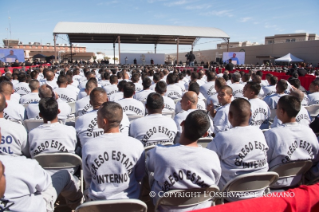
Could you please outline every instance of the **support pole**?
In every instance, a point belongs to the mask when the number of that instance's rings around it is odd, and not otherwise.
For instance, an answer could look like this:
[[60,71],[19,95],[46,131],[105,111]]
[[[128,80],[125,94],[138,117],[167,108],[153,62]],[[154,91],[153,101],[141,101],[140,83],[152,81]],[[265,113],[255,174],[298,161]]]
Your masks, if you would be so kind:
[[115,66],[115,41],[113,44],[114,58],[113,56],[114,64]]
[[118,59],[120,65],[120,36],[118,36],[118,46],[119,54]]
[[179,52],[179,36],[177,39],[177,63],[176,66],[179,62],[179,54],[178,56]]
[[154,44],[154,47],[155,53],[156,55],[157,44]]
[[227,38],[227,53],[229,49],[229,38]]
[[193,51],[194,44],[192,43],[191,47],[191,51]]
[[72,48],[72,43],[70,41],[71,54],[71,63],[73,63],[73,59]]
[[57,61],[57,57],[56,44],[56,34],[53,34],[54,38],[54,45],[55,59],[55,64]]

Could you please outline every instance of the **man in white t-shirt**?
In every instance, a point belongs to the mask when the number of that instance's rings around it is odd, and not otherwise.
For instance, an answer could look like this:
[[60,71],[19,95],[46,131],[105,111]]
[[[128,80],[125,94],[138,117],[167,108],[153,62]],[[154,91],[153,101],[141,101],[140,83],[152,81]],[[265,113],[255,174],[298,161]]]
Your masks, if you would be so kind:
[[218,92],[222,86],[223,87],[225,84],[226,86],[226,82],[224,78],[220,77],[215,80],[215,84],[214,89],[216,91],[211,93],[212,95],[208,97],[207,102],[207,106],[210,107],[217,108],[221,105],[220,104],[218,100]]
[[57,85],[54,73],[51,71],[49,70],[45,73],[46,81],[44,84],[46,84],[50,86],[51,86],[51,87],[53,90],[59,87],[57,86],[59,85]]
[[146,103],[146,108],[148,112],[147,116],[137,119],[131,122],[130,127],[129,135],[132,137],[137,139],[141,141],[145,147],[160,144],[173,144],[177,131],[176,125],[173,119],[162,115],[162,111],[164,107],[164,102],[163,97],[159,94],[154,92],[148,95]]
[[269,119],[271,111],[270,110],[269,106],[262,100],[258,98],[258,95],[261,89],[261,87],[259,83],[254,82],[250,81],[251,82],[247,82],[245,86],[243,91],[244,95],[244,97],[248,98],[249,101],[251,105],[251,111],[252,115],[249,122],[250,125],[259,127],[261,129],[268,129],[269,127]]
[[[268,147],[262,131],[254,126],[249,126],[249,122],[251,115],[250,102],[243,98],[238,98],[230,103],[229,115],[228,119],[233,127],[227,131],[218,133],[212,141],[208,144],[207,148],[216,152],[219,157],[221,164],[222,174],[218,185],[221,191],[227,183],[242,174],[264,172],[268,171],[267,155]],[[262,193],[264,191],[257,191]]]
[[31,91],[29,87],[29,84],[25,82],[27,78],[25,73],[20,73],[18,76],[19,83],[15,84],[13,87],[16,93],[20,94],[20,96],[22,96],[30,93]]
[[145,114],[145,107],[143,103],[142,102],[132,98],[135,93],[135,86],[133,82],[127,82],[124,86],[123,90],[124,98],[120,100],[116,101],[122,106],[124,113],[125,111],[126,115],[140,115],[144,116]]
[[140,194],[140,183],[143,178],[145,170],[145,161],[144,148],[141,142],[136,139],[120,133],[120,125],[122,121],[123,113],[122,107],[118,103],[112,102],[104,102],[97,112],[97,123],[99,128],[102,129],[104,134],[96,138],[89,139],[83,146],[82,151],[83,171],[84,179],[86,187],[85,194],[86,201],[117,199],[128,199],[126,198],[138,199]]
[[7,120],[4,117],[4,110],[7,106],[6,100],[4,95],[0,92],[0,123],[2,136],[1,138],[0,149],[0,153],[3,154],[7,154],[20,156],[22,155],[29,156],[29,155],[28,148],[29,150],[27,139],[27,133],[23,125]]
[[140,101],[145,102],[149,94],[154,92],[154,90],[150,90],[151,83],[151,79],[147,77],[146,76],[143,80],[142,84],[143,86],[143,90],[135,93],[136,94],[132,97],[135,99]]
[[[89,139],[98,137],[99,136],[103,134],[103,130],[97,127],[97,111],[101,106],[103,103],[108,101],[108,98],[106,93],[104,89],[102,88],[96,87],[91,91],[90,96],[90,103],[92,106],[92,111],[90,111],[83,115],[78,118],[75,123],[75,128],[78,136],[82,145],[83,146]],[[126,135],[128,135],[129,127],[129,120],[125,113],[124,115],[123,113],[123,118],[120,127],[121,132]]]
[[205,98],[207,99],[211,96],[215,94],[216,94],[215,85],[216,74],[214,72],[210,71],[209,71],[207,72],[206,73],[207,79],[207,83],[203,84],[205,85],[200,86],[200,91]]
[[278,78],[276,76],[270,75],[271,76],[267,75],[268,77],[268,85],[263,87],[264,95],[266,97],[276,93],[276,85],[278,81]]
[[135,86],[135,91],[136,93],[142,91],[143,89],[143,87],[141,83],[139,83],[140,78],[140,74],[139,73],[135,73],[133,74],[131,79]]
[[20,104],[27,104],[37,102],[41,101],[40,100],[40,98],[38,94],[38,90],[40,86],[40,84],[38,80],[32,80],[29,82],[29,86],[31,90],[31,93],[24,95],[20,98]]
[[151,90],[155,90],[155,87],[158,81],[159,82],[161,80],[160,75],[159,73],[155,73],[153,76],[153,81],[151,86],[150,87]]
[[97,80],[94,78],[92,78],[87,81],[85,91],[87,94],[87,96],[86,96],[81,99],[76,101],[75,106],[75,112],[76,110],[75,116],[81,116],[85,114],[92,109],[92,105],[90,103],[90,94],[93,89],[97,87]]
[[286,80],[280,79],[282,80],[279,80],[276,86],[276,93],[269,96],[266,96],[263,100],[266,102],[270,109],[276,109],[277,107],[277,103],[280,98],[285,95],[288,95],[285,92],[287,88],[288,85]]
[[25,108],[21,105],[11,100],[12,98],[11,96],[13,92],[13,86],[11,82],[9,81],[2,81],[0,84],[0,92],[5,96],[6,100],[7,107],[4,110],[4,115],[3,115],[5,119],[9,119],[9,120],[22,122],[25,118]]
[[223,85],[219,90],[218,93],[218,100],[221,107],[220,107],[215,110],[214,107],[211,108],[210,113],[211,117],[213,117],[214,130],[214,134],[216,135],[220,132],[229,130],[232,127],[228,119],[229,107],[232,100],[233,95],[232,97],[233,92],[231,87],[227,85]]
[[232,89],[232,94],[235,100],[237,98],[242,98],[243,96],[243,91],[244,85],[239,82],[241,77],[241,75],[237,72],[236,72],[231,75],[231,80],[232,84],[230,85],[229,85]]
[[[290,82],[291,88],[289,88],[294,90],[297,89],[300,91],[305,92],[305,90],[301,85],[300,80],[297,78],[290,77],[288,80],[289,84]],[[307,94],[303,95],[303,98],[301,102],[301,106],[308,106],[309,104],[309,99],[307,95],[305,95]]]
[[[296,117],[300,110],[301,106],[301,101],[297,98],[290,95],[286,95],[279,99],[276,111],[277,117],[281,121],[283,125],[269,130],[265,132],[265,136],[269,149],[267,154],[268,158],[269,167],[271,168],[277,165],[287,163],[291,161],[302,160],[311,160],[316,163],[318,160],[317,156],[319,147],[317,139],[311,128],[297,123],[296,121]],[[296,176],[278,180],[272,187],[276,187],[279,188],[296,186],[302,178],[301,174]]]
[[117,91],[118,93],[118,86],[117,88],[118,80],[116,75],[112,75],[110,78],[110,81],[111,85],[106,85],[108,86],[103,87],[106,92],[108,97],[111,98],[111,96],[115,94]]
[[309,105],[318,104],[319,104],[319,80],[318,78],[311,82],[311,83],[309,87],[309,90],[310,94],[308,95],[309,101]]
[[77,95],[75,91],[68,88],[67,89],[68,81],[66,76],[61,76],[61,74],[58,78],[57,83],[59,87],[60,88],[56,88],[54,91],[62,101],[69,103],[70,102],[75,102],[77,98]]
[[164,81],[161,81],[157,82],[155,87],[155,91],[163,96],[164,103],[164,107],[162,112],[171,112],[175,110],[175,104],[174,100],[166,96],[165,95],[165,94],[167,90],[167,85]]
[[[172,190],[199,188],[206,188],[213,185],[217,185],[221,176],[221,171],[219,159],[215,152],[206,149],[197,144],[198,138],[205,137],[208,135],[207,129],[208,130],[210,126],[210,122],[209,118],[205,112],[200,110],[196,110],[188,114],[185,120],[181,123],[183,130],[180,140],[180,144],[171,146],[164,146],[160,145],[149,151],[146,162],[147,170],[154,173],[154,180],[151,184],[151,189],[156,195],[152,198],[155,205],[162,192],[163,193]],[[202,208],[211,207],[211,201],[207,201],[202,203],[186,207],[161,206],[157,209],[160,211],[189,211]]]
[[167,87],[167,91],[165,95],[170,98],[174,99],[178,99],[182,97],[183,93],[181,88],[175,84],[177,77],[175,74],[172,73],[168,74],[168,75],[166,79]]
[[128,82],[125,80],[123,80],[119,82],[117,86],[118,88],[118,92],[115,93],[109,97],[109,100],[112,101],[116,102],[117,101],[124,98],[124,92],[123,94],[124,85]]

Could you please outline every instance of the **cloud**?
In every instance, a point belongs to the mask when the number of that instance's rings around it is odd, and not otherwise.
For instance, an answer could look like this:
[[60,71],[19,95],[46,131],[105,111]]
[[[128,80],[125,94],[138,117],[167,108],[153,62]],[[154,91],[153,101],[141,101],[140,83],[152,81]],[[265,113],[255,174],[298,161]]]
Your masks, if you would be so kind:
[[212,5],[205,4],[203,5],[195,5],[197,6],[190,5],[185,7],[186,10],[198,10],[207,9],[211,7]]
[[295,33],[305,33],[307,31],[303,30],[295,30]]
[[163,18],[167,17],[167,14],[159,13],[157,13],[153,16],[156,18],[162,19]]
[[152,3],[159,2],[168,1],[166,0],[147,0],[148,3]]
[[100,6],[103,5],[107,5],[116,4],[120,2],[117,0],[112,0],[114,1],[102,2],[101,2],[96,5]]
[[258,24],[260,23],[256,21],[254,22],[252,23],[254,24]]
[[265,24],[265,28],[269,29],[270,28],[277,28],[279,26],[275,25]]
[[174,1],[169,3],[165,3],[164,5],[170,7],[175,6],[179,6],[187,4],[192,2],[193,1],[185,0],[177,0],[179,1]]
[[202,15],[207,16],[224,16],[231,17],[234,15],[232,14],[231,13],[232,10],[221,10],[219,11],[210,11],[205,13],[201,13]]
[[240,19],[239,22],[246,22],[252,19],[251,17],[244,17]]

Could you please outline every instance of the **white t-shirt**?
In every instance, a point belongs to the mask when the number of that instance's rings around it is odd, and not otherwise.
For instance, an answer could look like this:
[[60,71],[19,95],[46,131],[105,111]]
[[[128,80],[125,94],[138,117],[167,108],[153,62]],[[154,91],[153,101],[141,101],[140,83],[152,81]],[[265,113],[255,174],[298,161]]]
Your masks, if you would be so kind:
[[207,101],[207,105],[212,104],[215,106],[218,106],[219,105],[218,94],[217,92],[211,96],[208,97]]
[[[14,204],[10,207],[10,211],[24,211],[28,212],[37,211],[45,212],[47,207],[46,206],[46,202],[41,194],[43,192],[49,188],[52,183],[51,176],[40,166],[36,160],[27,159],[25,156],[14,157],[7,155],[0,155],[0,160],[5,167],[4,173],[6,177],[6,184],[5,195],[4,199],[8,200]],[[10,205],[11,203],[7,204]]]
[[319,104],[319,92],[316,92],[312,93],[308,95],[309,101],[309,105],[318,104]]
[[87,96],[87,94],[85,90],[86,89],[81,89],[77,97],[77,100],[83,99],[82,98]]
[[138,92],[143,90],[143,86],[138,82],[133,84],[135,85],[135,92]]
[[[206,105],[204,101],[199,99],[198,98],[197,109],[200,110],[206,110]],[[177,114],[181,112],[182,110],[181,105],[181,101],[180,101],[176,103],[175,110],[175,114]]]
[[250,119],[249,124],[253,126],[257,126],[261,128],[259,129],[268,129],[269,127],[269,119],[271,112],[269,106],[262,100],[258,98],[254,98],[256,99],[250,99],[249,101],[251,105],[251,111],[252,115]]
[[264,92],[264,96],[266,96],[264,97],[269,96],[276,93],[276,85],[267,85],[269,86],[262,87],[262,88]]
[[108,97],[110,101],[111,101],[115,102],[124,98],[124,96],[123,92],[119,91],[115,93]]
[[88,189],[88,194],[86,199],[90,201],[97,200],[120,199],[128,199],[126,198],[138,199],[140,192],[140,183],[144,177],[145,169],[145,161],[144,148],[141,142],[135,139],[121,133],[107,133],[95,138],[90,139],[82,146],[82,156],[84,181]]
[[135,120],[131,122],[129,134],[130,136],[139,140],[143,143],[144,146],[148,146],[166,143],[173,143],[177,132],[176,124],[175,124],[174,120],[161,114],[151,114],[144,117]]
[[180,82],[174,84],[181,88],[183,94],[184,93],[186,92],[184,84],[184,81],[180,81]]
[[[79,138],[82,145],[83,146],[89,139],[98,137],[99,136],[104,134],[104,130],[100,128],[98,128],[97,119],[97,110],[92,110],[81,116],[76,120],[75,125],[76,132]],[[124,135],[128,135],[129,129],[129,120],[126,114],[124,112],[123,114],[123,118],[120,125],[120,130]]]
[[38,103],[40,100],[39,93],[31,93],[27,94],[21,97],[20,100],[20,104]]
[[243,91],[244,85],[239,83],[234,83],[230,85],[229,86],[233,89],[233,93],[232,93],[234,98],[236,99],[237,98],[243,98]]
[[[221,174],[220,162],[216,153],[207,149],[200,147],[191,147],[177,144],[179,145],[167,146],[162,146],[160,145],[150,150],[146,162],[147,170],[154,173],[154,181],[151,187],[151,191],[155,192],[155,196],[153,199],[154,205],[157,201],[160,194],[170,190],[188,189],[195,188],[203,188],[218,184]],[[186,207],[176,207],[160,206],[159,211],[189,211],[212,206],[210,201],[205,202],[197,205]]]
[[217,93],[215,89],[215,81],[211,81],[206,83],[200,87],[200,91],[204,96],[207,100],[210,96],[216,95],[214,94],[218,94]]
[[76,132],[74,127],[61,124],[58,122],[53,124],[49,123],[43,124],[34,129],[29,132],[29,138],[30,154],[32,159],[37,155],[41,153],[50,153],[59,152],[74,153],[77,141],[76,136]]
[[164,102],[164,107],[162,112],[170,112],[175,110],[175,104],[174,100],[173,100],[170,98],[166,96],[163,96]]
[[85,89],[87,81],[89,80],[86,79],[80,82],[78,87],[80,88],[78,89]]
[[113,85],[109,85],[102,88],[106,91],[108,98],[110,98],[110,96],[116,93],[117,91],[118,93],[118,88],[116,84],[111,84]]
[[[290,161],[301,160],[313,160],[317,157],[319,147],[317,138],[312,129],[306,126],[293,122],[295,123],[287,123],[283,125],[269,130],[265,132],[265,136],[269,149],[267,153],[267,158],[270,168],[271,168],[277,165],[286,163]],[[295,177],[291,179],[291,177],[277,181],[273,186],[278,187],[294,186],[301,178],[300,174]]]
[[275,109],[277,108],[277,104],[280,98],[283,96],[288,95],[284,93],[285,94],[280,94],[276,93],[269,96],[267,96],[262,100],[265,101],[267,105],[268,105],[270,109]]
[[219,132],[230,130],[228,129],[232,128],[232,127],[228,119],[229,110],[230,106],[230,104],[226,104],[226,105],[220,107],[215,111],[217,111],[214,118],[213,117],[214,128],[214,132],[216,136]]
[[10,100],[6,100],[7,106],[4,110],[3,117],[6,119],[14,120],[19,121],[23,121],[25,118],[25,110],[24,106],[21,105],[15,102],[13,102]]
[[89,111],[92,110],[92,105],[90,103],[90,96],[87,96],[79,100],[77,100],[75,104],[76,116],[81,116],[85,114]]
[[267,156],[268,146],[262,131],[254,126],[246,126],[244,127],[236,127],[232,128],[227,131],[218,133],[212,141],[208,144],[207,148],[216,152],[219,157],[221,164],[222,173],[221,178],[219,182],[219,188],[221,189],[231,180],[240,175],[255,172],[267,172],[268,170]]
[[139,92],[135,93],[136,94],[132,97],[135,99],[141,101],[146,101],[148,96],[150,93],[154,93],[154,91],[152,90],[147,89],[149,90],[143,90]]
[[182,98],[182,89],[178,86],[174,84],[170,84],[168,85],[167,86],[167,92],[164,94],[168,97],[173,99],[177,99]]
[[10,100],[13,102],[18,103],[20,102],[20,95],[18,93],[15,93],[11,94]]
[[18,83],[13,85],[13,87],[16,93],[20,94],[21,96],[31,93],[31,90],[28,83],[24,82],[20,82]]
[[305,94],[304,93],[304,97],[301,103],[301,106],[308,106],[309,104],[309,99],[307,95]]
[[103,87],[111,85],[112,84],[108,81],[110,80],[101,80],[100,79],[99,84]]
[[1,134],[0,154],[7,154],[19,156],[24,155],[29,157],[29,153],[28,149],[29,149],[27,141],[27,134],[26,130],[23,125],[7,120],[3,118],[0,118]]
[[[308,128],[311,122],[311,118],[308,111],[303,107],[302,106],[299,112],[296,117],[296,122],[300,123],[301,125],[308,126]],[[276,117],[278,116],[275,116],[273,123],[271,126],[271,128],[275,128],[276,127],[281,126],[283,125],[281,120]]]
[[51,80],[53,81],[47,81],[44,83],[50,85],[53,90],[56,90],[54,89],[58,88],[58,86],[55,79]]
[[60,99],[65,102],[69,103],[70,102],[75,102],[77,98],[77,93],[74,91],[68,88],[58,88],[53,91],[58,94],[59,98]]
[[67,85],[67,89],[69,89],[75,92],[76,94],[77,97],[78,95],[80,91],[81,90],[76,87],[72,85]]
[[119,103],[122,107],[124,112],[128,115],[145,115],[145,107],[143,103],[135,99],[131,98],[123,98],[125,99],[118,100],[117,103]]

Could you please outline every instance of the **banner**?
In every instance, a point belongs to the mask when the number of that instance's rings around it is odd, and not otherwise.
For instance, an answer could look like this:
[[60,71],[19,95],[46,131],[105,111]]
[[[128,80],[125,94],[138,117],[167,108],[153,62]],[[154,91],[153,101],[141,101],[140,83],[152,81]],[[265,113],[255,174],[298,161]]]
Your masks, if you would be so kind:
[[17,58],[19,62],[23,62],[25,61],[24,56],[24,50],[22,49],[0,49],[0,60],[3,62],[7,62],[11,63],[15,62],[15,61]]
[[245,52],[223,52],[223,62],[225,63],[229,63],[229,59],[233,60],[231,62],[235,65],[240,65],[245,64]]

